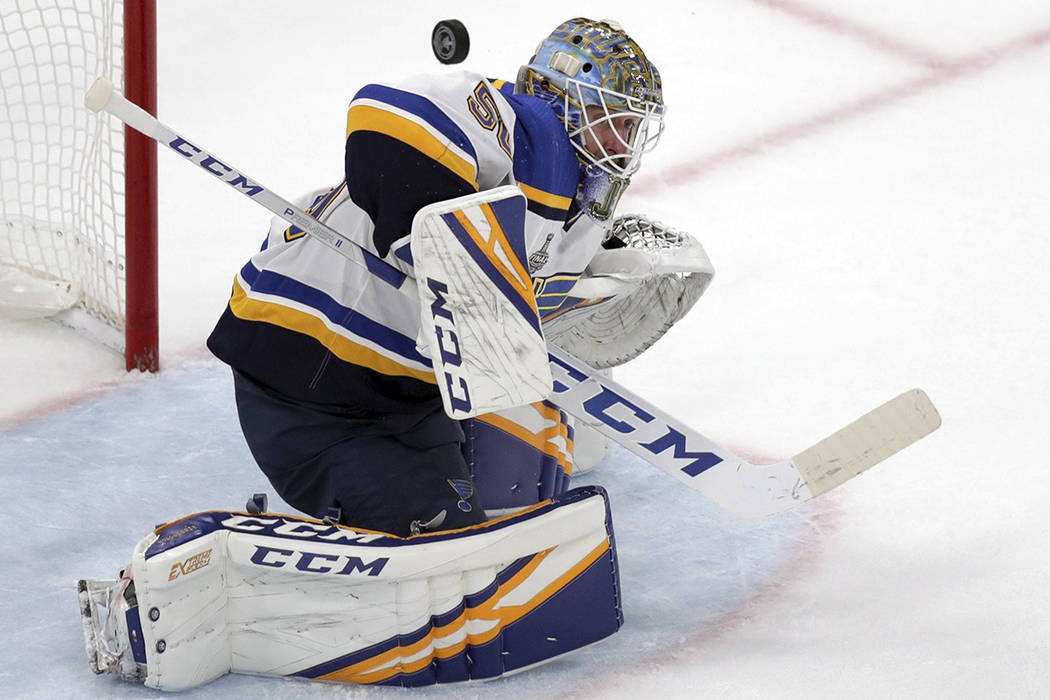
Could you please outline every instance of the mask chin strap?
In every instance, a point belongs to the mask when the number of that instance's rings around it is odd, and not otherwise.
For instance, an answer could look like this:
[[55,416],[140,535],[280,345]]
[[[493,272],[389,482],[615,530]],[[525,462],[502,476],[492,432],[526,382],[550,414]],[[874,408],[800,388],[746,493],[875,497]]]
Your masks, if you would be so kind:
[[630,183],[630,177],[613,174],[597,165],[590,165],[585,168],[583,177],[577,195],[577,199],[580,203],[582,211],[594,219],[601,221],[608,221],[614,213],[620,198]]

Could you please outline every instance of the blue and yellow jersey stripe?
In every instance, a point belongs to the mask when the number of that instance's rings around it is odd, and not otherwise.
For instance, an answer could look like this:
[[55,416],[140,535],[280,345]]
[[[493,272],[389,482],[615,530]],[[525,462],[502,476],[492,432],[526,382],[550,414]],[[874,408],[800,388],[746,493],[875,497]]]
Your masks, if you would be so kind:
[[435,385],[436,379],[430,367],[430,361],[417,351],[414,339],[401,334],[357,311],[353,311],[326,294],[289,277],[270,271],[261,272],[248,262],[236,280],[229,307],[233,314],[242,320],[259,321],[291,330],[315,339],[340,359],[385,375],[409,377]]
[[555,194],[539,189],[519,180],[518,185],[527,198],[529,210],[546,218],[561,221],[565,219],[572,201],[572,197]]
[[570,205],[578,187],[580,174],[579,163],[564,126],[551,109],[538,98],[528,95],[508,95],[503,92],[514,109],[516,117],[514,139],[514,178],[528,198],[529,211],[549,219],[564,223]]
[[346,138],[359,131],[370,131],[386,135],[412,147],[446,168],[471,185],[476,192],[479,188],[477,155],[468,137],[444,112],[424,97],[386,86],[369,85],[358,92],[348,109]]
[[541,278],[534,280],[534,291],[539,312],[545,316],[561,307],[579,278],[579,275],[557,275],[546,278]]

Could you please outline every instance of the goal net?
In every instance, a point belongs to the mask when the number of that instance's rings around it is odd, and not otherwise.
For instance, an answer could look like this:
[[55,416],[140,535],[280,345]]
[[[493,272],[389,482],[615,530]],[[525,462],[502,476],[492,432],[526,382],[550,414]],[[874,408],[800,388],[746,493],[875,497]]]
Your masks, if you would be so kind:
[[[97,76],[106,76],[126,89],[133,78],[154,85],[153,29],[139,24],[155,22],[150,1],[130,0],[128,9],[118,0],[4,0],[0,5],[0,319],[54,316],[127,353],[129,368],[155,369],[156,337],[155,256],[155,154],[152,173],[129,160],[133,146],[119,121],[99,117],[83,106],[84,93]],[[153,279],[153,290],[140,290],[128,281],[144,273]],[[151,349],[136,338],[143,325],[153,324]],[[149,44],[146,62],[132,56],[131,48],[140,54],[143,41]],[[146,246],[146,261],[136,258],[136,246]],[[140,303],[152,306],[143,323]],[[134,208],[153,205],[152,215]]]

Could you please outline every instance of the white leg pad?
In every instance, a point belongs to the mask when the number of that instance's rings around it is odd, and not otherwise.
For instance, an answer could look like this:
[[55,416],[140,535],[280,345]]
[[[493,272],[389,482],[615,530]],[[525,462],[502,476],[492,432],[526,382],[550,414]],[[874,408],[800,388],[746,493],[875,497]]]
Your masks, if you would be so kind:
[[146,685],[168,691],[194,687],[231,672],[361,683],[420,685],[494,677],[540,663],[613,634],[622,623],[616,560],[606,496],[599,487],[585,487],[517,514],[468,529],[403,538],[353,530],[299,517],[222,512],[201,513],[166,526],[141,541],[134,551],[132,569],[146,659]]

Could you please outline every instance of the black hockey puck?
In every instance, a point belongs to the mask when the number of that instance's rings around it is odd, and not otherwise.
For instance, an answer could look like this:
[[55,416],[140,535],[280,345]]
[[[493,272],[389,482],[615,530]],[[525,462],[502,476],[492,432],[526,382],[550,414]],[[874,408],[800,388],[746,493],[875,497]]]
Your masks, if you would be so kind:
[[438,21],[433,30],[431,39],[434,55],[442,64],[454,64],[462,62],[468,55],[470,44],[469,35],[465,26],[461,21],[454,19]]

